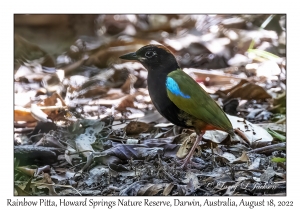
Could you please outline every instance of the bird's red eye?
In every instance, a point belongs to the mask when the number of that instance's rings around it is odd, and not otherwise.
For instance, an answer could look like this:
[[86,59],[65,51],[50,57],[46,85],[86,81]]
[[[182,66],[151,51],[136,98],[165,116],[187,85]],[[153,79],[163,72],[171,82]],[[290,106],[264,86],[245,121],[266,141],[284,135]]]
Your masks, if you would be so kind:
[[145,57],[149,58],[153,57],[156,53],[152,51],[148,51],[145,53]]

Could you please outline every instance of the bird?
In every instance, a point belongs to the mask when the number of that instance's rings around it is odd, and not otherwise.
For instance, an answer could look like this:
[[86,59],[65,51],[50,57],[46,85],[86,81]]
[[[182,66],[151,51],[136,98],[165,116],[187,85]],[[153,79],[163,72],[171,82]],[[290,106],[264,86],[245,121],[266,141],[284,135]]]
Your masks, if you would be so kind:
[[206,130],[222,130],[234,136],[234,130],[230,121],[227,116],[221,108],[198,83],[181,69],[175,57],[169,49],[163,45],[149,44],[136,51],[120,56],[121,59],[135,61],[139,62],[147,69],[148,73],[147,81],[149,94],[153,104],[157,110],[162,116],[175,125],[190,129],[194,129],[197,135],[197,138],[188,154],[183,161],[181,168],[186,168],[188,164],[189,164],[195,150],[199,144]]

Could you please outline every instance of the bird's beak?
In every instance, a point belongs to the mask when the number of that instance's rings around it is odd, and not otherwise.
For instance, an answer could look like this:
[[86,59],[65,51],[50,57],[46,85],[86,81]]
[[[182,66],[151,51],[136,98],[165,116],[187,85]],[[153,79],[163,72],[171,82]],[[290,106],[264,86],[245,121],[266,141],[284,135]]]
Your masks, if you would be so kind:
[[129,60],[138,60],[138,57],[135,52],[133,53],[129,53],[121,56],[118,58]]

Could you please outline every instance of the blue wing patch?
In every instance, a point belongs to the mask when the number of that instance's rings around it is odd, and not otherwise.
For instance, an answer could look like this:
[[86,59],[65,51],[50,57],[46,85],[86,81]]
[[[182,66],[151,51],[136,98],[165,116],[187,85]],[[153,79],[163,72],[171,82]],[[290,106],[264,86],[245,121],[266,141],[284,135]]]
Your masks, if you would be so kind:
[[184,98],[190,98],[190,96],[185,94],[182,92],[181,91],[176,81],[170,77],[167,77],[166,84],[167,89],[173,94],[177,96],[180,96]]

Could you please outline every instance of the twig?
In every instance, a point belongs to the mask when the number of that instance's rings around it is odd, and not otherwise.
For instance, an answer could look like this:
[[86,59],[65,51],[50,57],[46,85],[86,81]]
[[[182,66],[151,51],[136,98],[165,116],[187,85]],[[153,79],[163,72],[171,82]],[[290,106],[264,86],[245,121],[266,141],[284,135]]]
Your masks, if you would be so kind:
[[250,141],[249,140],[246,136],[242,131],[238,129],[234,129],[235,132],[249,145],[251,145]]
[[71,152],[68,150],[66,154],[68,155],[72,155],[79,154],[86,152],[94,152],[91,150],[85,150],[81,151]]
[[272,145],[271,145],[255,149],[249,151],[246,153],[272,153],[273,151],[284,150],[286,149],[286,143],[280,143]]
[[34,128],[15,128],[14,131],[16,133],[25,133],[30,132],[34,130]]
[[42,135],[46,135],[43,133],[39,133],[34,135],[33,135],[28,139],[30,140],[34,137],[41,136]]

